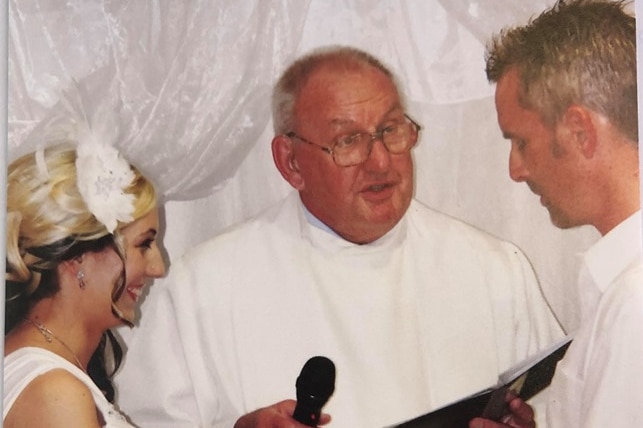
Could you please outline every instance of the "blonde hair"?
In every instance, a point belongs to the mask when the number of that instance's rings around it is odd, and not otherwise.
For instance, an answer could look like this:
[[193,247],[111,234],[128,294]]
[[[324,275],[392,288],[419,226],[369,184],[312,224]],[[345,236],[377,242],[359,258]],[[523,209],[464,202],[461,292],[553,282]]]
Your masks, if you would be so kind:
[[523,106],[537,112],[548,126],[554,126],[571,104],[582,105],[604,115],[632,141],[638,145],[636,37],[636,19],[625,12],[623,1],[584,0],[559,0],[553,7],[547,10],[524,26],[505,29],[491,40],[486,53],[486,73],[489,81],[496,82],[511,68],[517,69],[521,78],[520,99]]
[[[28,154],[9,164],[7,179],[7,213],[6,280],[18,285],[15,293],[31,295],[39,286],[41,274],[47,271],[54,271],[58,264],[91,249],[95,250],[106,247],[109,241],[114,241],[120,256],[124,257],[116,239],[112,239],[106,228],[88,209],[78,190],[75,162],[76,152],[73,146],[68,142],[54,145],[39,152]],[[154,187],[136,168],[132,167],[135,177],[132,183],[125,191],[135,196],[134,220],[146,216],[156,205],[156,195]],[[113,236],[118,237],[120,229],[128,225],[120,222]]]

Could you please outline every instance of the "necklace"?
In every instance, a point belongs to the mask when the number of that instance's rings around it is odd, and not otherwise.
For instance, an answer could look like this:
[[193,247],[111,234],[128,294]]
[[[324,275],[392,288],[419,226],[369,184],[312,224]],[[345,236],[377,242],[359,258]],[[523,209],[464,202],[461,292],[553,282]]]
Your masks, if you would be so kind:
[[25,320],[35,327],[44,337],[48,343],[52,343],[52,339],[57,340],[69,353],[75,361],[75,363],[82,371],[87,372],[87,371],[80,361],[76,355],[66,343],[59,338],[49,329],[41,323],[36,322],[26,317]]

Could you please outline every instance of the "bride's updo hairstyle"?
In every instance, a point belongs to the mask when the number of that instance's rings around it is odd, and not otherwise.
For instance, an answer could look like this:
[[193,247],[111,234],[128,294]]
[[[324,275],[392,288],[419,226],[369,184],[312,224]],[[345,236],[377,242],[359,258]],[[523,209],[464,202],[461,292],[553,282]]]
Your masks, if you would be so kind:
[[[60,263],[73,259],[87,252],[99,252],[111,246],[124,262],[125,256],[120,236],[120,230],[132,222],[146,215],[156,207],[157,200],[154,186],[135,167],[128,165],[134,177],[122,192],[134,196],[130,222],[117,221],[112,233],[89,209],[79,189],[76,169],[77,151],[72,141],[54,145],[20,157],[9,165],[7,175],[6,273],[5,334],[24,318],[31,305],[43,298],[55,295],[59,290],[57,268]],[[104,347],[106,339],[114,341],[112,334],[108,331],[87,369],[96,374],[96,366],[102,366],[102,373],[97,374],[99,378],[106,375],[104,360]],[[112,293],[112,302],[118,301],[125,288],[125,271],[123,262],[123,269]],[[109,399],[114,389],[99,379],[94,379],[98,385],[104,389]],[[120,362],[122,352],[119,345],[114,342],[115,369]],[[131,321],[123,319],[117,307],[112,303],[112,311],[126,323],[131,325]],[[101,186],[101,180],[97,180],[94,186]]]

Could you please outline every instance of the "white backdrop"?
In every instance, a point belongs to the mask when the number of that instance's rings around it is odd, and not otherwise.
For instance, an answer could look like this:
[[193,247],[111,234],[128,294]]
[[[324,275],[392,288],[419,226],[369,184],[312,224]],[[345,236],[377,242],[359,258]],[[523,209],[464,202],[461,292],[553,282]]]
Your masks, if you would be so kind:
[[192,245],[263,209],[290,190],[273,166],[270,152],[271,130],[269,103],[271,85],[289,61],[317,45],[350,44],[374,53],[394,70],[405,87],[411,115],[425,127],[419,145],[414,152],[417,174],[416,198],[521,246],[534,265],[545,293],[564,326],[571,329],[578,323],[575,288],[576,256],[599,236],[591,227],[562,232],[551,225],[547,213],[524,184],[515,184],[508,178],[508,143],[503,140],[496,123],[492,88],[484,76],[484,45],[491,34],[507,24],[520,23],[554,3],[550,0],[226,0],[8,0],[8,161],[33,148],[40,142],[41,122],[67,114],[57,103],[64,91],[78,98],[92,121],[115,120],[118,147],[156,183],[164,199],[165,246],[170,262]]

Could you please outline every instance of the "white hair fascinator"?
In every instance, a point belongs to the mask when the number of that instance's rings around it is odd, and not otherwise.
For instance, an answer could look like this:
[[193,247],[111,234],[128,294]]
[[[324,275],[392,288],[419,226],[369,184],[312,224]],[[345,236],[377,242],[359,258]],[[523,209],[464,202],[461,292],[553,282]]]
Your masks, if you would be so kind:
[[134,203],[134,196],[125,192],[126,188],[131,184],[134,178],[134,174],[129,164],[119,153],[116,148],[100,140],[91,133],[78,136],[77,158],[76,162],[77,178],[77,185],[80,193],[90,211],[107,229],[112,234],[116,228],[119,221],[128,222],[133,221]]
[[44,155],[45,146],[54,144],[75,142],[77,146],[76,172],[78,189],[88,209],[95,218],[105,226],[108,232],[113,234],[120,222],[128,223],[132,221],[135,207],[135,196],[125,192],[133,182],[135,175],[129,162],[123,158],[116,147],[116,142],[131,141],[132,137],[127,135],[127,127],[121,127],[123,106],[120,91],[116,88],[108,85],[113,70],[109,67],[80,82],[71,81],[59,98],[58,102],[19,145],[12,154],[15,159],[34,150],[37,169],[44,183],[50,179]]
[[[90,116],[83,107],[83,92],[79,87],[75,86],[78,91],[69,93],[61,101],[73,113],[75,134],[74,139],[78,142],[77,151],[76,168],[78,189],[89,210],[107,229],[109,233],[113,233],[119,222],[131,222],[133,218],[135,196],[125,192],[126,188],[133,182],[135,176],[128,161],[124,159],[112,144],[116,142],[118,131],[116,116],[117,106],[103,99],[94,110]],[[72,94],[78,94],[76,98],[69,97]]]
[[[57,114],[44,127],[49,138],[77,141],[77,157],[76,161],[77,187],[90,212],[105,226],[109,233],[114,233],[119,222],[131,222],[133,218],[135,197],[124,190],[133,183],[135,176],[128,161],[124,159],[113,145],[118,139],[118,129],[117,113],[119,106],[117,100],[104,98],[94,99],[77,84],[73,84],[61,98]],[[38,152],[35,157],[38,161]]]

